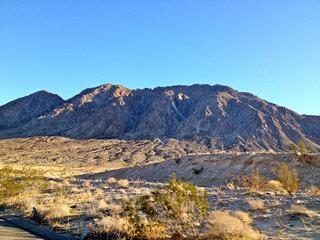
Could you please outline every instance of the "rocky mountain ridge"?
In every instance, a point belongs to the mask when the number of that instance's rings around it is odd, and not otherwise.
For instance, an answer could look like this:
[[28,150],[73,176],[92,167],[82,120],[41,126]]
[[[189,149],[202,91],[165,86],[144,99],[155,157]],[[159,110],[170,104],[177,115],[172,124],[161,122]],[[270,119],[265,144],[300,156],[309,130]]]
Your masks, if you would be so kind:
[[70,99],[64,101],[59,96],[43,91],[16,100],[0,107],[0,138],[8,138],[38,136],[61,136],[80,139],[92,138],[105,139],[153,139],[157,138],[164,139],[174,138],[200,142],[211,148],[240,151],[255,151],[259,150],[276,151],[288,151],[290,144],[303,140],[313,149],[320,149],[320,116],[300,115],[286,108],[275,105],[248,93],[239,92],[227,86],[215,85],[202,85],[159,87],[152,89],[140,89],[132,90],[119,85],[106,84],[98,87],[87,89]]

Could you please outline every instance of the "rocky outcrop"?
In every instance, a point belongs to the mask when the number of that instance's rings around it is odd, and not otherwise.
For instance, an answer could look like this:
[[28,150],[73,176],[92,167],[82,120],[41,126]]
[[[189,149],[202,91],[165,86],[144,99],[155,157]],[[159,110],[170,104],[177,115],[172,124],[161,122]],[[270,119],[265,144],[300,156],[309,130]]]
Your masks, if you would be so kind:
[[55,95],[49,95],[37,93],[15,101],[0,107],[0,137],[5,138],[53,135],[77,138],[96,138],[107,139],[111,138],[128,139],[166,139],[170,138],[190,140],[200,142],[211,148],[228,149],[239,151],[266,150],[282,151],[288,150],[291,143],[296,143],[302,139],[311,147],[315,149],[320,149],[320,117],[300,115],[290,110],[268,102],[248,93],[239,92],[229,87],[218,85],[201,85],[162,87],[151,89],[142,89],[133,90],[117,85],[106,84],[95,88],[88,89],[66,101]]

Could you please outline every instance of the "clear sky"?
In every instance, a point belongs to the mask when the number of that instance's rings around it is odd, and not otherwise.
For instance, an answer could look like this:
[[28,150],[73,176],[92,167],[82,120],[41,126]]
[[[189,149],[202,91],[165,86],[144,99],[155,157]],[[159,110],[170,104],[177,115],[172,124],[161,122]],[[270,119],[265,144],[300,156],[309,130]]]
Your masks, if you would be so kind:
[[320,115],[320,0],[314,0],[231,0],[77,0],[0,0],[0,105],[14,99],[42,89],[56,93],[66,99],[86,88],[106,83],[121,84],[131,88],[139,88],[183,84],[203,83],[227,85],[241,91],[251,92],[267,100],[292,109],[300,113]]

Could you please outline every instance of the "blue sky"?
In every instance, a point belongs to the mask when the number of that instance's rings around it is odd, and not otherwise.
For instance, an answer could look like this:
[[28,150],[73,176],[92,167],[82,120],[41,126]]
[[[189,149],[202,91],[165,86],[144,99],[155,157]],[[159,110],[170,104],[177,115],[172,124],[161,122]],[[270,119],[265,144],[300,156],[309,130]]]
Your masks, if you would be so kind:
[[139,88],[183,84],[203,83],[228,85],[240,91],[250,92],[272,102],[292,109],[300,113],[320,115],[320,0],[314,0],[270,0],[266,1],[234,0],[144,0],[86,0],[31,0],[27,1],[11,0],[1,0],[0,5],[0,105],[43,88],[60,95],[66,99],[86,88],[96,86],[107,82],[124,85],[131,88]]

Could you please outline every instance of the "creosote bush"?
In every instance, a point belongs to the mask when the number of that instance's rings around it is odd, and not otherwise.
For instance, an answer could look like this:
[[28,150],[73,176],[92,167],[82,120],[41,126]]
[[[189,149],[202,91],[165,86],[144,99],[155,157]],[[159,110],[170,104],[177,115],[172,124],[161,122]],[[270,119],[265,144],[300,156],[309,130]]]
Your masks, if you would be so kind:
[[152,235],[157,236],[157,239],[175,234],[181,236],[193,236],[197,232],[196,228],[206,215],[209,205],[206,191],[198,189],[194,184],[180,181],[174,176],[169,182],[169,184],[163,189],[159,189],[155,191],[149,196],[143,196],[138,198],[132,202],[128,202],[125,207],[122,215],[128,218],[133,228],[133,235],[139,239],[152,239]]

